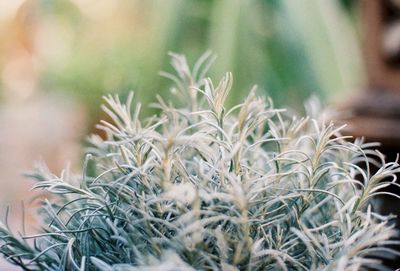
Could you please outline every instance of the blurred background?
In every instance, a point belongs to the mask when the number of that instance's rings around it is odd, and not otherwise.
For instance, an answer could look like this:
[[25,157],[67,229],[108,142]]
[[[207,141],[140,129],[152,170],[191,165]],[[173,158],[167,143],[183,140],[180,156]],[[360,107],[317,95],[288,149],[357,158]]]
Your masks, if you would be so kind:
[[[357,91],[365,79],[360,47],[357,6],[352,1],[328,0],[293,1],[289,0],[149,0],[144,1],[126,0],[9,0],[0,2],[0,201],[2,209],[9,204],[19,206],[18,201],[27,198],[26,193],[31,184],[20,175],[33,167],[34,161],[43,160],[53,172],[59,173],[68,163],[73,170],[81,163],[85,136],[89,133],[96,132],[94,125],[103,116],[100,110],[101,96],[106,93],[118,93],[125,97],[129,90],[134,90],[139,100],[145,105],[153,101],[156,94],[168,96],[169,81],[157,75],[160,70],[170,71],[168,52],[184,53],[191,64],[208,49],[216,54],[217,58],[210,72],[210,77],[217,82],[226,70],[234,73],[234,89],[229,101],[231,105],[242,100],[254,84],[258,85],[260,94],[271,96],[277,106],[289,106],[300,111],[305,100],[314,94],[326,103],[331,103]],[[145,107],[143,116],[153,113]]]

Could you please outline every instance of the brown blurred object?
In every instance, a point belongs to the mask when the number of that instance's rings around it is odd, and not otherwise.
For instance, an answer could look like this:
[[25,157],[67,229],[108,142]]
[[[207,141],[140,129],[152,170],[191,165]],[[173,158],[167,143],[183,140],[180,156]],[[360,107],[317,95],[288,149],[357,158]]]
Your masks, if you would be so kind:
[[[349,100],[339,108],[347,113],[348,118],[343,118],[339,121],[347,124],[346,133],[355,137],[363,137],[368,141],[381,143],[379,150],[385,155],[388,161],[394,161],[400,151],[400,0],[361,0],[360,5],[362,22],[361,23],[363,36],[364,54],[368,78],[366,86],[362,92]],[[400,199],[388,196],[380,196],[374,206],[382,215],[394,214],[398,216],[396,224],[400,229]],[[385,260],[385,264],[394,270],[400,267],[400,257],[390,260]],[[400,195],[400,189],[394,186],[390,186],[385,191]],[[397,245],[396,250],[400,250]]]
[[378,0],[374,1],[366,0],[360,1],[364,50],[364,56],[368,77],[366,86],[363,92],[359,95],[348,100],[342,107],[343,110],[349,110],[351,117],[345,120],[349,125],[347,130],[353,135],[358,137],[362,136],[371,141],[380,141],[384,147],[396,152],[400,149],[400,5],[398,0]]
[[390,91],[398,91],[400,88],[400,8],[395,0],[379,0],[375,1],[363,0],[361,3],[362,14],[363,40],[368,78],[368,84],[370,88],[375,88],[384,89]]

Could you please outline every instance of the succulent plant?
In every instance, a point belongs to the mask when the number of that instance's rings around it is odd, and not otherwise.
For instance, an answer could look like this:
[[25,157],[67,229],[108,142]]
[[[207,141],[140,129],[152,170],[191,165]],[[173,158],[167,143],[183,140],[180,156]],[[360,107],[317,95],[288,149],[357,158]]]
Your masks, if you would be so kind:
[[[352,142],[340,133],[343,128],[308,117],[296,117],[282,109],[275,109],[271,100],[256,96],[254,89],[242,104],[226,109],[224,104],[232,85],[232,75],[228,72],[216,87],[206,76],[212,57],[208,52],[190,69],[183,55],[172,54],[172,64],[178,74],[162,74],[174,81],[175,85],[172,89],[174,104],[158,97],[159,115],[140,121],[140,104],[133,105],[133,93],[124,104],[115,96],[105,97],[106,105],[102,107],[112,120],[112,124],[102,120],[98,127],[106,132],[106,139],[92,135],[81,175],[72,174],[66,170],[59,177],[50,173],[42,165],[31,176],[36,179],[35,189],[44,189],[48,198],[42,200],[38,212],[42,224],[39,233],[30,236],[14,234],[5,223],[0,226],[1,253],[11,262],[27,270],[223,270],[360,270],[368,266],[383,268],[374,255],[394,255],[398,253],[384,245],[395,243],[389,239],[397,234],[388,217],[377,214],[372,209],[370,199],[385,192],[380,189],[395,184],[395,174],[400,172],[398,161],[387,163],[382,154],[374,150],[375,145],[358,139]],[[371,171],[372,166],[379,168],[376,172]]]

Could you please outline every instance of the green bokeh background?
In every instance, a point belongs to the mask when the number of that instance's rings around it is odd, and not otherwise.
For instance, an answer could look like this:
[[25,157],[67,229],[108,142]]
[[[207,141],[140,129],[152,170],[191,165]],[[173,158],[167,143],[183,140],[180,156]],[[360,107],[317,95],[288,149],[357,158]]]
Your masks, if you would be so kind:
[[[156,94],[168,96],[169,81],[157,75],[160,70],[170,71],[168,51],[185,54],[191,64],[206,50],[210,50],[218,56],[210,72],[210,77],[217,82],[225,71],[232,71],[234,76],[234,89],[229,101],[230,105],[241,101],[255,83],[259,86],[259,93],[271,96],[278,106],[289,106],[299,109],[307,98],[313,94],[328,102],[356,89],[364,81],[357,23],[357,6],[349,1],[327,0],[294,1],[290,0],[169,0],[117,1],[110,10],[88,13],[88,9],[96,10],[97,1],[88,1],[86,6],[76,4],[80,1],[60,1],[40,0],[35,3],[35,16],[38,25],[51,24],[60,28],[60,39],[67,37],[68,52],[62,59],[52,58],[45,60],[39,79],[40,88],[48,92],[61,91],[82,100],[88,106],[91,118],[97,119],[100,97],[107,92],[124,94],[133,89],[143,104],[153,101]],[[145,109],[144,116],[152,112]]]

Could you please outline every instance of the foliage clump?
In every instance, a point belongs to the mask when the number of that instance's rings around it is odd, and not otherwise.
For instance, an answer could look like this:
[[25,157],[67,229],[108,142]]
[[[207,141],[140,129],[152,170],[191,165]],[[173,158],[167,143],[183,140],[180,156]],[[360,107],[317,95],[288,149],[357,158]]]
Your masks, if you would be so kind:
[[[133,95],[129,96],[126,104],[120,102],[118,97],[107,96],[104,108],[113,123],[102,121],[99,127],[107,133],[106,140],[94,135],[83,168],[83,174],[73,175],[66,171],[57,177],[42,168],[31,175],[38,181],[34,188],[46,190],[50,200],[44,200],[38,210],[43,223],[41,233],[29,236],[14,235],[5,223],[0,229],[2,243],[0,252],[11,262],[28,270],[223,270],[356,270],[369,266],[379,267],[379,261],[370,256],[382,252],[387,255],[396,253],[383,245],[396,233],[387,218],[371,211],[370,199],[395,180],[394,174],[400,171],[397,162],[387,163],[379,152],[372,150],[373,145],[357,140],[352,143],[339,133],[341,128],[306,117],[297,118],[280,109],[275,109],[271,101],[256,96],[254,89],[243,103],[228,110],[223,106],[232,85],[232,75],[228,72],[217,86],[204,77],[210,65],[211,54],[204,54],[191,71],[182,55],[172,55],[172,63],[178,75],[164,74],[175,82],[174,93],[175,106],[159,97],[156,105],[160,110],[159,115],[140,121],[140,103],[132,108]],[[89,163],[95,167],[95,174],[87,174]],[[375,173],[370,171],[371,164],[380,169]]]

